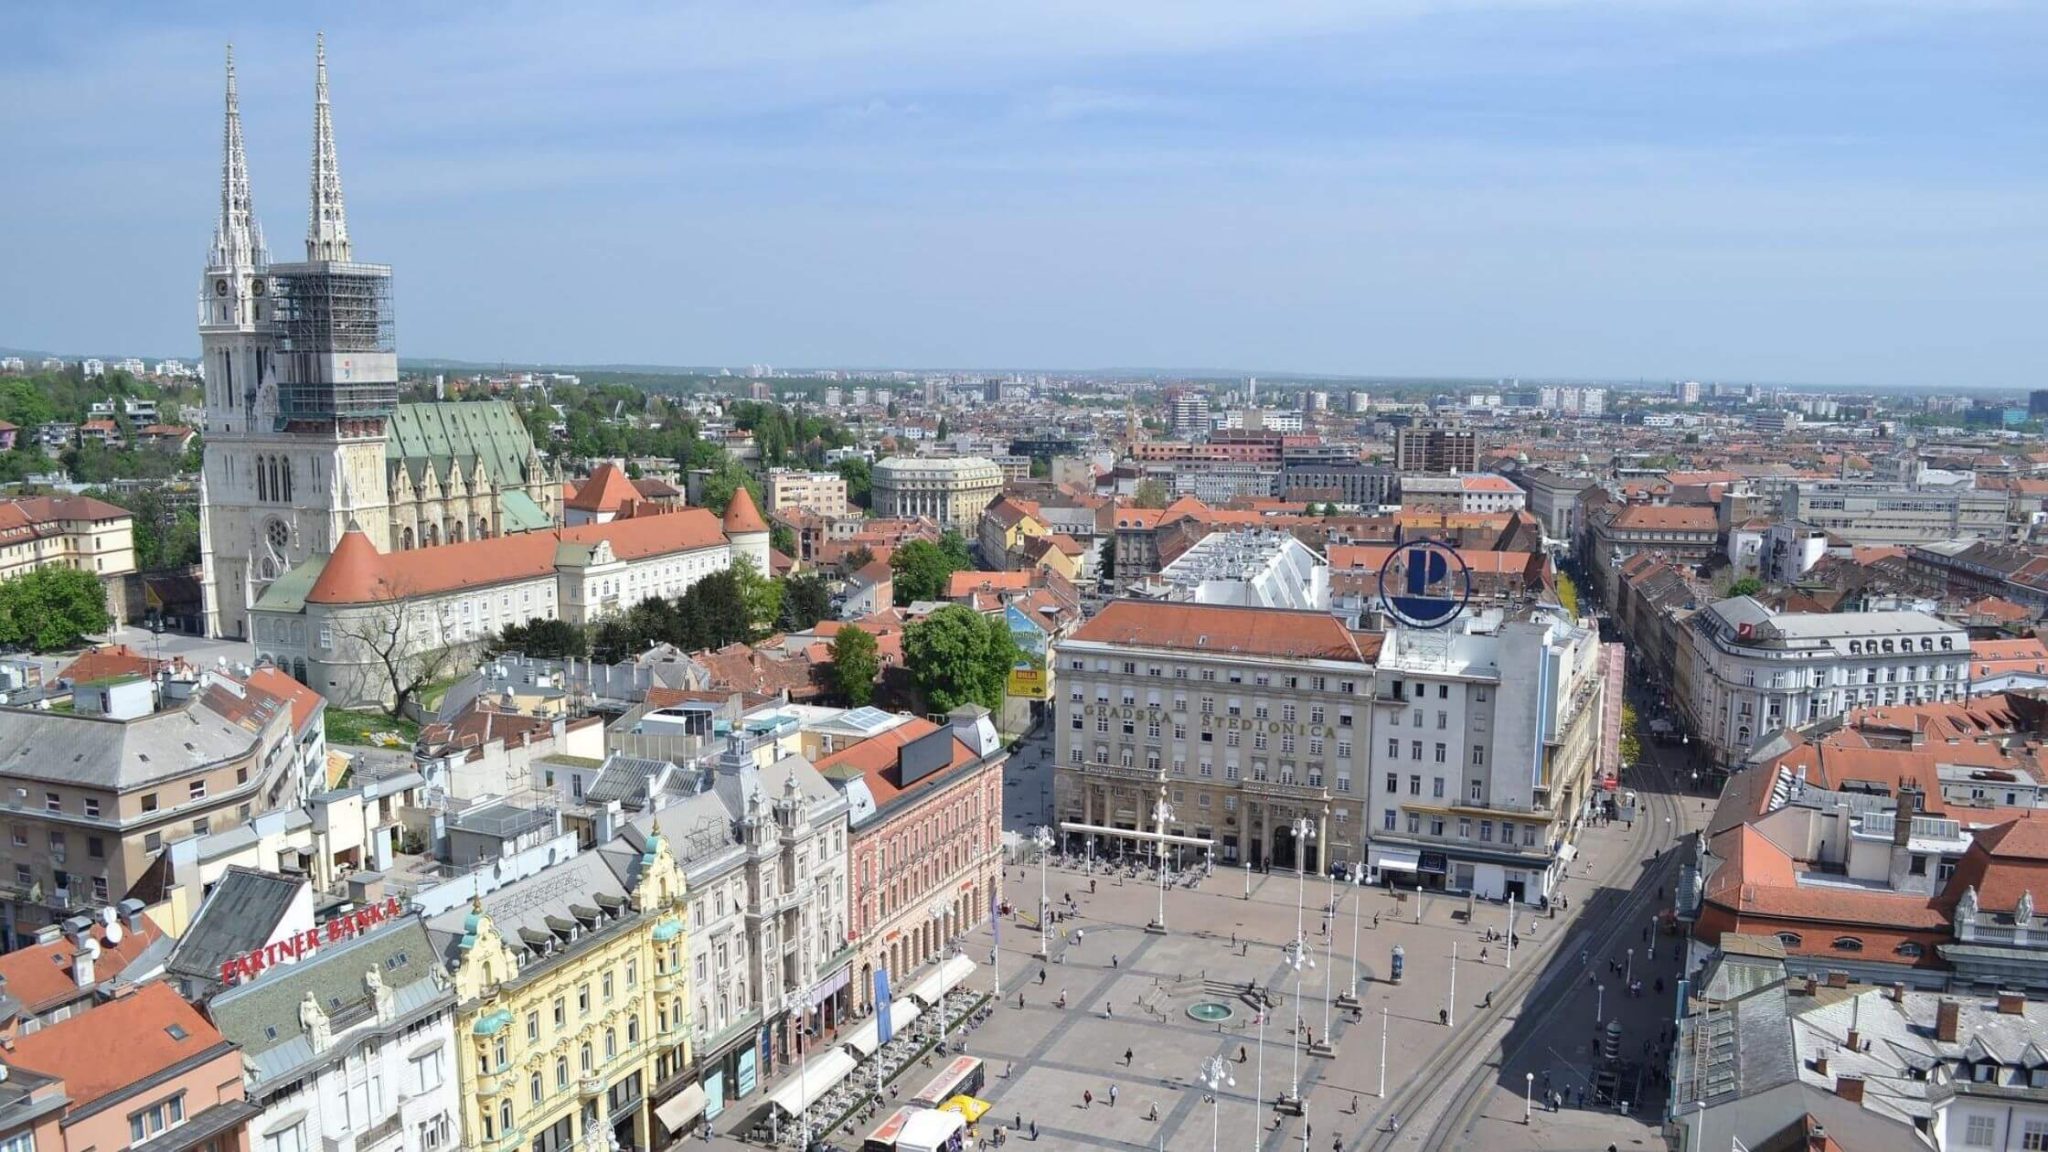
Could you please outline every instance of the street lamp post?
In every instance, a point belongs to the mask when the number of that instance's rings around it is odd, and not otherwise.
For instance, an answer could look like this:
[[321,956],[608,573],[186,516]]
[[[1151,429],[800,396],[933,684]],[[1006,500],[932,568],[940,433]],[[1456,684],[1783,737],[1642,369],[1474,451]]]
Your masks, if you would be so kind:
[[1159,838],[1155,845],[1158,869],[1158,914],[1156,924],[1157,931],[1163,934],[1166,930],[1164,903],[1167,882],[1165,830],[1167,823],[1174,818],[1174,811],[1163,796],[1154,805],[1152,813]]
[[1455,992],[1458,951],[1458,945],[1455,940],[1452,945],[1449,987],[1446,1011],[1446,1022],[1448,1026],[1455,1027]]
[[1624,985],[1631,988],[1633,984],[1632,973],[1633,953],[1635,949],[1631,947],[1627,949],[1627,959]]
[[1378,1096],[1383,1100],[1386,1095],[1386,1079],[1389,1025],[1389,1008],[1383,1004],[1382,1015],[1382,1042],[1380,1048]]
[[1353,930],[1351,948],[1351,981],[1344,996],[1339,1001],[1350,1006],[1356,1006],[1359,978],[1358,943],[1362,902],[1363,869],[1354,875],[1353,912]]
[[1515,921],[1516,897],[1510,892],[1508,905],[1506,957],[1505,967],[1506,971],[1512,972],[1512,962],[1515,937]]
[[1041,858],[1041,898],[1038,911],[1040,946],[1038,955],[1041,960],[1049,959],[1049,944],[1048,931],[1049,907],[1047,887],[1047,866],[1050,848],[1054,841],[1054,835],[1049,827],[1041,825],[1033,833],[1033,842],[1039,847]]
[[1525,1099],[1524,1124],[1528,1125],[1531,1121],[1534,1072],[1525,1072]]
[[1243,863],[1244,867],[1245,882],[1244,899],[1249,901],[1251,893],[1252,862],[1248,855]]
[[1289,953],[1286,962],[1296,975],[1296,990],[1293,1000],[1295,1018],[1293,1040],[1290,1045],[1292,1053],[1289,1101],[1300,1102],[1299,1060],[1302,1047],[1302,1020],[1299,1006],[1301,998],[1302,970],[1304,966],[1314,968],[1314,963],[1304,940],[1298,937],[1289,947]]
[[1254,1127],[1253,1152],[1259,1152],[1260,1139],[1263,1134],[1263,1043],[1266,1021],[1270,1013],[1261,996],[1261,1009],[1258,1014],[1259,1026],[1257,1043],[1256,1088],[1258,1099],[1253,1115]]
[[1235,1081],[1228,1074],[1226,1061],[1220,1053],[1207,1058],[1200,1067],[1199,1079],[1206,1092],[1206,1098],[1212,1109],[1212,1152],[1218,1152],[1218,1143],[1220,1135],[1219,1100],[1221,1088],[1226,1085],[1234,1087]]
[[1596,984],[1596,1027],[1604,1022],[1604,983]]
[[1648,926],[1646,959],[1654,960],[1655,950],[1655,943],[1657,936],[1657,921],[1656,914],[1651,915]]

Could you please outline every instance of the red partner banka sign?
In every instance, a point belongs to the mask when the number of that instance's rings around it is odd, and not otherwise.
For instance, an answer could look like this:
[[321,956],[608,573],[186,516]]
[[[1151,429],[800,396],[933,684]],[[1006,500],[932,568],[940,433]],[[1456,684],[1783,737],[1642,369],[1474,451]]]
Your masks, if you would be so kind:
[[269,968],[288,960],[294,960],[313,954],[321,945],[335,943],[352,938],[376,926],[400,918],[405,912],[396,897],[387,897],[383,902],[367,906],[328,921],[323,926],[297,933],[223,962],[220,974],[224,984],[253,978]]

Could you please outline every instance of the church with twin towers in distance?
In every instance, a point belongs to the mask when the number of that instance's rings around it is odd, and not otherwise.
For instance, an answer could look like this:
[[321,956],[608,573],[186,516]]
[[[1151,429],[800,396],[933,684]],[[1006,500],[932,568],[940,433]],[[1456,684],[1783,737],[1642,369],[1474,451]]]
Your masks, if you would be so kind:
[[310,559],[329,555],[345,531],[359,527],[380,551],[407,550],[556,527],[563,511],[559,467],[543,459],[513,406],[505,402],[400,403],[391,267],[355,260],[349,235],[333,123],[323,36],[316,46],[310,201],[303,262],[272,263],[253,206],[232,50],[228,52],[220,204],[198,301],[206,418],[201,530],[205,629],[208,636],[250,639],[250,607]]

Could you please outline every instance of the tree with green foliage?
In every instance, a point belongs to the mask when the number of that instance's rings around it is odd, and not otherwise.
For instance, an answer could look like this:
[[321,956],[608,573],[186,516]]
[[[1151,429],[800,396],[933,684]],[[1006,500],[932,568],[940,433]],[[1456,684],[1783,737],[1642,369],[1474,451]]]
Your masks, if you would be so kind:
[[1114,581],[1116,574],[1117,555],[1115,538],[1111,535],[1102,541],[1099,554],[1099,577],[1101,582],[1107,584]]
[[1623,764],[1635,764],[1641,762],[1642,750],[1636,710],[1632,704],[1624,703],[1622,707],[1621,731],[1618,750]]
[[942,534],[939,545],[941,551],[954,571],[968,570],[975,566],[969,541],[959,530],[948,528]]
[[723,458],[703,481],[700,496],[704,507],[722,516],[734,493],[743,487],[748,489],[758,508],[766,505],[765,491],[759,480],[753,477],[738,460],[728,455]]
[[1756,596],[1764,591],[1764,586],[1761,580],[1754,576],[1745,576],[1731,583],[1728,589],[1728,597]]
[[857,572],[874,562],[875,558],[873,551],[867,545],[858,545],[843,558],[843,566],[848,573]]
[[850,457],[839,462],[834,469],[846,482],[849,503],[863,509],[872,507],[872,471],[870,462],[864,458]]
[[1567,573],[1559,571],[1556,578],[1556,587],[1559,603],[1574,620],[1580,617],[1579,593],[1575,583]]
[[906,629],[904,637],[905,661],[929,711],[948,712],[962,704],[977,703],[996,713],[1002,707],[1008,675],[1023,657],[1003,615],[984,616],[963,605],[947,605]]
[[857,627],[848,626],[839,631],[831,644],[832,680],[834,688],[850,707],[861,707],[870,703],[881,671],[877,642],[872,635]]
[[950,426],[946,417],[941,416],[937,426],[935,438],[938,442],[943,443],[950,439]]
[[545,659],[580,659],[589,655],[589,637],[583,628],[571,622],[555,619],[534,618],[523,624],[507,624],[488,648],[492,654],[520,653],[530,657]]
[[1169,494],[1163,483],[1156,479],[1147,479],[1140,482],[1133,491],[1132,502],[1133,507],[1147,509],[1163,509],[1168,502]]
[[929,601],[943,598],[951,574],[957,567],[941,546],[928,540],[919,539],[909,541],[896,549],[890,558],[894,587],[894,601],[897,606],[905,606],[920,600]]
[[802,573],[784,579],[779,626],[782,630],[793,632],[808,630],[830,614],[830,588],[823,576],[816,573]]
[[774,630],[781,616],[784,589],[782,583],[756,569],[750,557],[735,557],[731,568],[738,578],[742,599],[746,607],[748,634],[744,639],[751,641],[767,635]]
[[199,518],[195,502],[177,503],[166,486],[152,485],[123,491],[100,488],[87,488],[82,494],[124,508],[133,515],[132,533],[137,568],[144,571],[194,565],[200,562]]
[[796,534],[792,527],[778,518],[770,517],[768,521],[770,530],[770,547],[785,556],[794,558],[798,550],[798,542]]
[[113,624],[102,583],[94,573],[76,569],[46,566],[0,582],[0,648],[26,648],[40,653],[74,646],[85,637],[105,633]]

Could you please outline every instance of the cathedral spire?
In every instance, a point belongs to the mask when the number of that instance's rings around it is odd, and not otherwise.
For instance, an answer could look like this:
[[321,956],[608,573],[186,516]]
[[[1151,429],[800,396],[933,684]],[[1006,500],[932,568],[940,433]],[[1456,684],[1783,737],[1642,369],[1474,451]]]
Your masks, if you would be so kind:
[[220,214],[215,230],[212,261],[215,268],[249,270],[267,263],[260,227],[255,221],[239,106],[232,45],[227,47],[224,143]]
[[315,134],[311,180],[311,194],[307,254],[308,261],[348,261],[350,257],[344,203],[332,126],[323,32],[317,39]]

